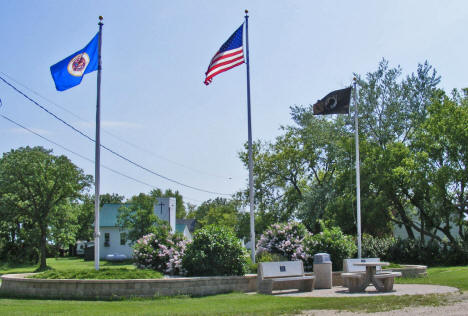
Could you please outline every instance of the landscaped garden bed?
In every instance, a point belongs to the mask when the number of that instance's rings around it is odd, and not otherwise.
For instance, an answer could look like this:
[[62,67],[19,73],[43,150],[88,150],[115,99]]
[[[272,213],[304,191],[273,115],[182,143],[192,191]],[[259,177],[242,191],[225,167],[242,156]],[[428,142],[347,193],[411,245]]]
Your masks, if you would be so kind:
[[122,279],[118,280],[72,279],[41,279],[33,278],[34,274],[27,273],[25,274],[11,274],[2,276],[1,294],[9,296],[22,297],[55,298],[84,299],[110,299],[118,297],[149,297],[182,295],[199,296],[209,295],[232,292],[251,292],[256,291],[256,275],[236,276],[196,277],[186,277],[155,279]]
[[160,279],[164,277],[160,272],[146,269],[139,269],[117,268],[112,269],[108,268],[104,268],[97,271],[88,269],[72,270],[50,270],[39,273],[31,274],[28,278],[41,279],[74,279],[76,280],[93,279],[107,280],[112,279]]

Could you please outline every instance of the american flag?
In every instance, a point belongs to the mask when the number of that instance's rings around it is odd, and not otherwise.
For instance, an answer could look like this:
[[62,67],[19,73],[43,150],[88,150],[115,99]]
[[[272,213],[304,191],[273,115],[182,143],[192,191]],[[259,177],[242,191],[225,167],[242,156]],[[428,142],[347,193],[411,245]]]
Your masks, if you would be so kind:
[[211,82],[213,77],[221,73],[240,65],[244,63],[243,46],[243,23],[230,37],[221,47],[212,59],[205,74],[206,76],[204,83],[208,86]]

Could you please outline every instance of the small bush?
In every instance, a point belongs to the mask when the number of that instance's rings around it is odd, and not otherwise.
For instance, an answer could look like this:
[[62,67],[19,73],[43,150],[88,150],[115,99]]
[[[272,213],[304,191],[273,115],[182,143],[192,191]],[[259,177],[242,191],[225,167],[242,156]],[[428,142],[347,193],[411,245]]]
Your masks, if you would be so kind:
[[374,237],[371,235],[363,234],[362,239],[362,257],[367,258],[379,258],[382,260],[388,260],[392,261],[390,255],[390,251],[395,245],[397,241],[394,237],[390,236],[386,237]]
[[389,250],[389,260],[393,262],[411,264],[421,264],[430,266],[441,265],[466,265],[468,262],[468,254],[463,249],[462,244],[459,240],[458,247],[442,245],[437,241],[433,240],[422,245],[419,240],[405,239],[397,239],[394,245]]
[[[318,234],[312,235],[304,240],[304,246],[310,258],[313,259],[313,255],[317,253],[327,253],[330,255],[332,263],[332,269],[335,271],[342,271],[343,259],[353,257],[357,250],[353,237],[344,234],[339,227],[326,228],[322,224],[322,232]],[[309,260],[309,264],[313,264],[313,260]]]
[[305,252],[302,244],[305,237],[309,236],[310,234],[302,223],[291,222],[293,223],[281,224],[273,224],[262,234],[257,244],[257,255],[262,257],[262,253],[265,252],[272,254],[277,254],[283,257],[287,260],[299,260],[308,261],[308,254]]
[[244,275],[248,269],[247,254],[240,241],[230,229],[223,227],[213,225],[209,225],[195,232],[192,243],[188,245],[183,258],[182,264],[188,275],[193,276],[210,276],[233,275]]
[[166,226],[161,226],[153,233],[146,235],[139,239],[133,246],[134,250],[133,258],[136,266],[141,269],[152,269],[165,274],[176,275],[183,275],[185,272],[182,267],[182,260],[186,247],[187,242],[181,234],[171,234]]
[[288,259],[279,254],[274,254],[264,251],[263,251],[256,256],[256,262],[270,262],[281,261],[285,261]]
[[5,261],[18,264],[23,264],[28,263],[35,264],[39,262],[39,250],[34,246],[29,244],[19,243],[8,243],[10,242],[4,244],[2,248],[0,248],[0,257]]

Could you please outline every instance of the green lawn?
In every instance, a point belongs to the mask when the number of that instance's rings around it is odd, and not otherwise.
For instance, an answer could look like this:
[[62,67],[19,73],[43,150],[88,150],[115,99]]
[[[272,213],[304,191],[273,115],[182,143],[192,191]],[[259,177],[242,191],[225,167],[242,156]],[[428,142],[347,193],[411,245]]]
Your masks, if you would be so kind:
[[[71,257],[66,257],[62,258],[47,258],[47,265],[56,270],[73,270],[90,269],[94,269],[94,261],[85,261],[81,258]],[[34,265],[18,265],[0,262],[0,275],[10,273],[21,273],[34,272],[38,266]],[[121,263],[115,263],[104,261],[100,261],[100,267],[105,268],[119,268],[136,269],[132,264],[127,262]]]
[[[413,296],[393,296],[342,298],[313,298],[283,297],[259,295],[250,295],[239,293],[233,293],[197,298],[182,297],[176,298],[130,299],[111,301],[46,300],[22,299],[0,299],[0,315],[280,315],[297,313],[302,310],[327,309],[373,312],[398,309],[402,307],[428,305],[433,306],[448,303],[449,297],[441,295]],[[428,268],[428,277],[419,279],[402,279],[397,283],[414,283],[437,284],[459,287],[462,291],[468,289],[468,266],[458,267]],[[57,269],[68,269],[93,268],[93,262],[82,262],[76,259],[50,259],[49,265]],[[0,265],[0,273],[12,272],[4,265]],[[15,272],[19,269],[27,269],[28,267],[11,267]],[[132,267],[129,265],[111,265],[111,267]],[[29,271],[33,271],[36,267],[29,267]]]
[[96,301],[41,300],[0,299],[0,315],[7,315],[149,315],[280,315],[297,313],[302,310],[321,309],[331,309],[372,312],[390,310],[409,306],[432,305],[439,305],[444,302],[445,298],[436,296],[400,296],[348,298],[312,298],[280,297],[261,295],[251,295],[234,293],[197,298],[162,298],[150,300]]
[[419,284],[432,284],[445,285],[459,288],[460,290],[464,291],[468,290],[468,266],[457,266],[453,267],[440,267],[428,268],[428,276],[424,278],[408,279],[397,279],[396,283]]

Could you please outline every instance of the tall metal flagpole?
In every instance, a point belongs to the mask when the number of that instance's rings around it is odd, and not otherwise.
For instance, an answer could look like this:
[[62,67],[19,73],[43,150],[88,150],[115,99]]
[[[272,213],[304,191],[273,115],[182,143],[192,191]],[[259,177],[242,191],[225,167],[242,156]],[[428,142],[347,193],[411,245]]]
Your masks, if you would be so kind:
[[98,63],[97,86],[97,95],[96,118],[96,128],[95,151],[95,221],[94,244],[94,256],[95,270],[99,270],[99,263],[100,243],[99,245],[100,235],[99,211],[100,203],[100,98],[101,76],[101,71],[102,67],[101,60],[101,54],[103,17],[99,15],[99,19],[98,54]]
[[249,189],[250,211],[250,224],[251,242],[252,252],[251,254],[252,262],[255,263],[255,241],[254,206],[254,200],[253,177],[253,170],[252,147],[252,142],[251,119],[251,112],[250,89],[250,81],[249,58],[248,31],[248,10],[245,10],[246,40],[246,55],[247,77],[247,99],[248,121],[248,147],[249,169]]
[[353,91],[353,100],[355,111],[355,137],[356,159],[356,189],[357,211],[357,232],[358,254],[358,258],[361,258],[362,253],[361,250],[361,211],[360,188],[360,166],[359,145],[358,122],[358,107],[356,99],[356,92],[357,80],[358,79],[354,78]]

